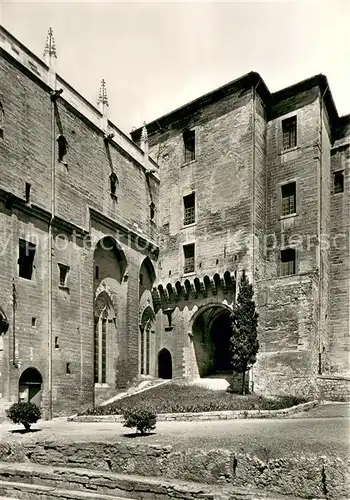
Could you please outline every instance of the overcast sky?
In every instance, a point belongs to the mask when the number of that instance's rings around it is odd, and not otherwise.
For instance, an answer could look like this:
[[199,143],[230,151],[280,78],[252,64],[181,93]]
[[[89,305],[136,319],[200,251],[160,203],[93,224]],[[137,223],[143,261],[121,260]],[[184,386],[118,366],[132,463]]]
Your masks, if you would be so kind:
[[144,120],[150,121],[252,70],[259,72],[272,92],[318,73],[326,74],[339,114],[350,114],[350,0],[259,1],[223,2],[147,2],[31,1],[1,0],[0,23],[36,54],[42,57],[48,27],[53,26],[58,54],[58,73],[95,105],[101,78],[106,80],[112,121],[127,133],[133,126],[140,126]]

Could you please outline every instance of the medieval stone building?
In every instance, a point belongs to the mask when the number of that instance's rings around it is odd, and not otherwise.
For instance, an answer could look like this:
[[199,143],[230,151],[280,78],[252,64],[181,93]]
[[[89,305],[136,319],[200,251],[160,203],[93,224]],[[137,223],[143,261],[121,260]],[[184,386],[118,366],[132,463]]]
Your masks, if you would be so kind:
[[349,222],[350,116],[339,117],[325,76],[319,75],[272,94],[258,73],[252,72],[131,133],[129,138],[108,119],[107,89],[103,80],[95,108],[55,72],[56,49],[50,29],[42,61],[4,29],[0,27],[0,207],[1,261],[0,286],[0,401],[32,400],[40,403],[48,416],[72,412],[106,398],[139,379],[153,377],[190,379],[226,376],[230,369],[228,355],[230,316],[237,294],[237,283],[244,268],[254,287],[259,316],[259,357],[248,378],[254,390],[266,393],[288,392],[344,398],[349,390]]

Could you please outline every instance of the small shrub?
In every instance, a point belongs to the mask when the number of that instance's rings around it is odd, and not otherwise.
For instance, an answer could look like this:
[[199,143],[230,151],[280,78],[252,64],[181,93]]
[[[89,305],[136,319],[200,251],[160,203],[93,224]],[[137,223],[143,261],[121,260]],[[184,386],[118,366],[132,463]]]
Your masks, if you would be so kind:
[[28,432],[32,423],[36,423],[41,417],[41,411],[39,407],[33,403],[29,402],[18,402],[20,403],[15,403],[6,411],[7,417],[11,420],[16,424],[18,423],[23,425]]
[[151,408],[135,407],[136,408],[125,409],[123,413],[124,421],[124,427],[134,428],[138,431],[143,435],[144,435],[155,429],[156,425],[157,415],[155,411]]

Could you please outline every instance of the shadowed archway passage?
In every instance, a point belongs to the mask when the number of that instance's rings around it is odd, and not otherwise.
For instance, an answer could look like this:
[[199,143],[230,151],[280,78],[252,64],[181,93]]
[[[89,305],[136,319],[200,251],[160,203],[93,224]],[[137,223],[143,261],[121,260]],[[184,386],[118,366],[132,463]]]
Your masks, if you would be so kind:
[[205,309],[195,320],[192,328],[194,348],[200,377],[205,377],[213,375],[218,375],[223,373],[232,372],[232,367],[230,366],[229,345],[232,334],[231,321],[231,310],[219,304]]
[[158,357],[158,377],[160,378],[167,379],[171,379],[172,377],[172,359],[171,354],[168,350],[164,348],[159,352]]
[[19,382],[19,399],[20,401],[36,403],[40,407],[41,400],[42,376],[40,372],[34,367],[30,367],[23,371],[20,377]]

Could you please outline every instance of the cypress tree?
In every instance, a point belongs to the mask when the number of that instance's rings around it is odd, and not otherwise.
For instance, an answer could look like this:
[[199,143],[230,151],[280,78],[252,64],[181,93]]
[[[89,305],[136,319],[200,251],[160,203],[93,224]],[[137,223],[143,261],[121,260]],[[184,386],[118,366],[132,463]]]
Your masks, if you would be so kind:
[[243,377],[242,384],[242,394],[245,394],[245,376],[248,369],[256,362],[256,358],[259,348],[259,344],[257,336],[258,315],[253,297],[254,293],[252,285],[250,283],[244,270],[241,276],[238,295],[232,318],[232,328],[233,334],[230,340],[230,349],[231,365],[235,373],[242,373]]

